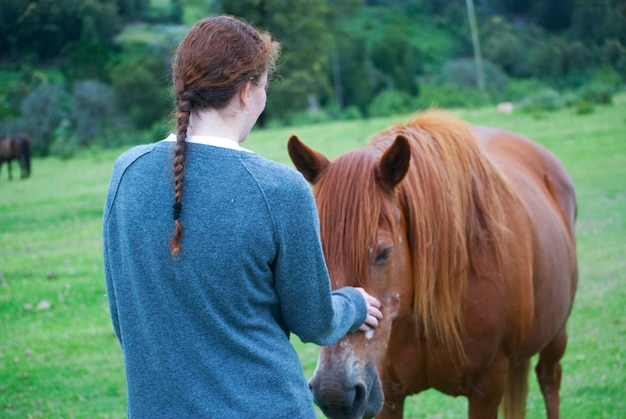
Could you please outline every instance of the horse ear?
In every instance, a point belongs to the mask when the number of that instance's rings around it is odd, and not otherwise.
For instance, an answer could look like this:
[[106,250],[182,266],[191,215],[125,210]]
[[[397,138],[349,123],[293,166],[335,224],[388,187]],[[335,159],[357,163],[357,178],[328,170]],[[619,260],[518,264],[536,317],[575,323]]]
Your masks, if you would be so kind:
[[293,135],[289,138],[288,145],[288,153],[297,170],[302,173],[305,178],[312,184],[316,183],[320,175],[330,163],[324,155],[306,146],[297,136]]
[[402,135],[398,135],[391,146],[384,153],[378,165],[377,172],[379,182],[385,187],[391,190],[404,178],[409,168],[411,153],[410,145],[408,139]]

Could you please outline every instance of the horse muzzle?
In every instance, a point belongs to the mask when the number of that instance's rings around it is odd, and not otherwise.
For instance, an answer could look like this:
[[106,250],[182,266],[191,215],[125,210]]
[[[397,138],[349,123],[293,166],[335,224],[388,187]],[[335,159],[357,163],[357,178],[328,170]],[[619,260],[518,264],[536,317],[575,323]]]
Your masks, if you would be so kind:
[[315,402],[329,419],[349,419],[372,418],[382,409],[384,399],[379,378],[374,368],[368,365],[361,371],[352,371],[342,375],[338,375],[338,370],[332,368],[328,369],[317,369],[309,384]]

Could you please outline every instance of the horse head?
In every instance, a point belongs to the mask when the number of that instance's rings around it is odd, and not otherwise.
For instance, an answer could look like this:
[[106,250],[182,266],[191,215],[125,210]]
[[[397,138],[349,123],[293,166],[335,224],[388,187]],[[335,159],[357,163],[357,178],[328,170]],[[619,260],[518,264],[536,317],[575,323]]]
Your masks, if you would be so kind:
[[372,418],[383,408],[384,398],[380,376],[394,321],[410,313],[414,291],[412,280],[412,266],[406,230],[407,221],[402,210],[402,197],[397,188],[408,171],[411,155],[409,141],[399,134],[378,147],[365,147],[345,154],[331,162],[320,153],[311,149],[294,136],[289,139],[288,151],[295,166],[313,186],[319,213],[322,241],[333,289],[349,286],[361,286],[381,301],[384,318],[375,330],[366,333],[358,332],[349,334],[333,345],[321,348],[315,372],[309,383],[315,402],[329,418]]

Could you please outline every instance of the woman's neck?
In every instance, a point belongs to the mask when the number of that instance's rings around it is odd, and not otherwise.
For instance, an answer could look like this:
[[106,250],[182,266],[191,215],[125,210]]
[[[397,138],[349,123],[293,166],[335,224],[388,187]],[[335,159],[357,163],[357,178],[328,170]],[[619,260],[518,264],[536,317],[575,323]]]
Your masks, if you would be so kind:
[[240,142],[241,130],[237,117],[228,118],[227,112],[210,109],[201,111],[196,113],[192,113],[187,133],[188,136],[208,136],[226,138],[238,144]]

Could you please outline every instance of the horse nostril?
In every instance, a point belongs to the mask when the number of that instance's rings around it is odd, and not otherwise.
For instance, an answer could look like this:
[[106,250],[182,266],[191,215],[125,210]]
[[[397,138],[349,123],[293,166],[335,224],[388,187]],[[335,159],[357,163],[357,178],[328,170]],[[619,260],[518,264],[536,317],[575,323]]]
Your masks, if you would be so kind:
[[354,397],[353,402],[351,408],[351,412],[356,412],[361,410],[366,398],[366,386],[362,383],[360,383],[355,386],[354,391]]

